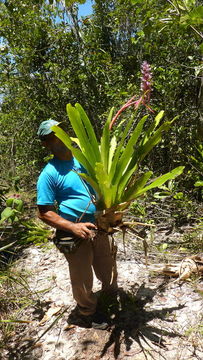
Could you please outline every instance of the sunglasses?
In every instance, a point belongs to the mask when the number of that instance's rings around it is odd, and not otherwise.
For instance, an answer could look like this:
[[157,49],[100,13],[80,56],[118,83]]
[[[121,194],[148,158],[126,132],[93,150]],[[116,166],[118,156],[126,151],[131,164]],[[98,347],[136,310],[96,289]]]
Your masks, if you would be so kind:
[[40,136],[38,137],[40,141],[46,141],[46,136]]
[[39,136],[39,139],[42,141],[46,141],[51,139],[55,136],[54,133],[50,133],[50,134],[42,136]]

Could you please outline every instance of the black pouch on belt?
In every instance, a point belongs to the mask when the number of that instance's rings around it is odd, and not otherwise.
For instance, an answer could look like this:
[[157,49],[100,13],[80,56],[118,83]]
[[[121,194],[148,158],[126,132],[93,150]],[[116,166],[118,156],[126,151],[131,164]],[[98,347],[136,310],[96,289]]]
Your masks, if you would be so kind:
[[56,233],[54,239],[53,237],[53,241],[56,246],[59,250],[61,252],[65,254],[71,254],[76,252],[80,245],[83,240],[83,239],[75,237],[70,233],[60,230],[56,230]]

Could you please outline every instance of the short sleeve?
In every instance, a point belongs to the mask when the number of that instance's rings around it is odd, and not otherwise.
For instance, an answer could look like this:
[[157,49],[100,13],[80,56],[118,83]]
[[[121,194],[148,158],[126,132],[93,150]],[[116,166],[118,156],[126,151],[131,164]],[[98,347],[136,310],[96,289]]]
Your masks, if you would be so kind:
[[55,189],[55,185],[54,176],[43,170],[38,179],[37,184],[37,205],[54,205],[56,196]]

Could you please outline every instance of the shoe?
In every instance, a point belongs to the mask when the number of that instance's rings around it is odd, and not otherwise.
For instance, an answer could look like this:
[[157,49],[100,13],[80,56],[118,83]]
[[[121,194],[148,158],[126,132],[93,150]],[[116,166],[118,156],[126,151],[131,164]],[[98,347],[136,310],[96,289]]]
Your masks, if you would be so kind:
[[109,326],[109,324],[105,315],[97,311],[92,315],[91,316],[91,324],[92,328],[97,329],[104,330],[108,328]]
[[83,315],[77,312],[75,312],[69,315],[68,322],[70,324],[85,328],[91,328],[103,330],[107,329],[109,326],[108,322],[105,316],[101,312],[97,311],[94,314],[90,315]]
[[68,324],[70,325],[74,325],[84,328],[91,328],[92,326],[92,325],[91,321],[90,316],[86,316],[82,315],[81,314],[77,315],[74,314],[73,316],[69,316],[68,320]]

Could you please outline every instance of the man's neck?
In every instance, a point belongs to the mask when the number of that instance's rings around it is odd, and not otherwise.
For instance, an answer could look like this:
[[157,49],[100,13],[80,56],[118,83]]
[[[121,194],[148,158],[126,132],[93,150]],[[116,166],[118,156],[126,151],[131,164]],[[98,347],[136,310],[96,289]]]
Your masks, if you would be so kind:
[[65,153],[54,154],[54,155],[57,159],[65,161],[69,161],[72,160],[73,157],[71,151],[69,151]]

